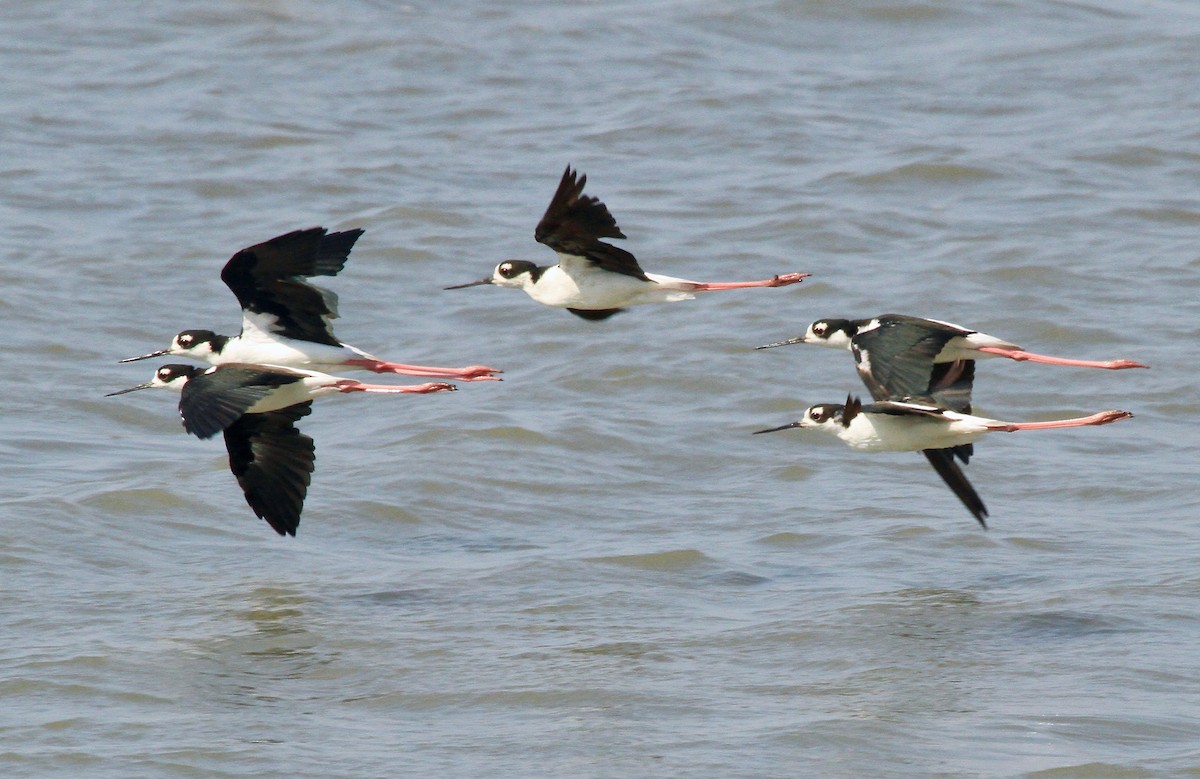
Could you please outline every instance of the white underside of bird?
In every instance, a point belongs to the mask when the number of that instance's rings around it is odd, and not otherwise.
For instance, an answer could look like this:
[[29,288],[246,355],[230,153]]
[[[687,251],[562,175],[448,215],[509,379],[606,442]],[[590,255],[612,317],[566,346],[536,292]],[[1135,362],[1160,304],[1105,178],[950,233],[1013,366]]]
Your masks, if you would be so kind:
[[[203,376],[209,376],[219,370],[231,369],[236,367],[302,377],[297,381],[284,383],[274,387],[262,398],[241,413],[252,414],[266,413],[283,409],[321,397],[340,393],[357,392],[388,394],[411,393],[425,388],[454,389],[453,385],[441,383],[431,383],[419,385],[381,385],[369,384],[312,370],[300,369],[295,367],[265,364],[241,365],[230,363],[222,363],[226,368],[219,365],[205,370]],[[165,383],[155,381],[146,386],[162,387],[181,393],[188,381],[175,380]]]
[[[862,413],[855,416],[847,427],[838,421],[815,422],[806,418],[800,421],[800,427],[826,430],[835,434],[850,447],[864,451],[920,451],[926,449],[942,449],[975,442],[988,432],[1009,429],[1008,422],[941,409],[938,416],[895,415]],[[916,407],[917,404],[897,404]]]
[[[246,413],[263,413],[282,409],[320,397],[340,393],[360,383],[354,380],[347,380],[319,372],[289,368],[290,372],[304,375],[304,379],[277,387],[268,395],[247,409]],[[386,391],[381,389],[371,389],[372,392]]]
[[[1119,410],[1107,410],[1083,417],[1035,422],[1011,422],[962,413],[941,407],[905,401],[883,401],[863,408],[861,412],[854,413],[848,424],[844,422],[845,413],[829,418],[820,413],[824,406],[811,407],[795,426],[803,428],[818,429],[834,434],[851,447],[863,451],[920,451],[928,449],[945,449],[976,442],[986,433],[1049,429],[1102,425],[1130,417],[1130,413]],[[887,408],[891,413],[880,410]]]
[[220,353],[209,351],[205,354],[189,354],[212,364],[242,363],[283,366],[316,370],[333,369],[346,369],[348,360],[378,360],[374,356],[346,344],[336,346],[309,341],[297,341],[285,338],[272,331],[278,317],[272,314],[259,314],[247,312],[244,316],[241,335],[227,342]]
[[553,307],[589,309],[607,309],[662,302],[673,302],[694,299],[699,282],[652,273],[645,273],[650,282],[624,274],[597,268],[581,258],[560,254],[560,264],[546,269],[535,283],[527,274],[521,277],[519,286],[536,302]]

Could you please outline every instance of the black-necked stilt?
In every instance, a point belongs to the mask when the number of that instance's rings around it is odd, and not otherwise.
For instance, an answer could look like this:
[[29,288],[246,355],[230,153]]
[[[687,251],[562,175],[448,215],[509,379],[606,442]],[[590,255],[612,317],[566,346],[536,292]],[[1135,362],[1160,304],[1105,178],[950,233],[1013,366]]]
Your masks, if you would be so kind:
[[335,276],[341,271],[355,242],[364,231],[360,229],[329,233],[323,228],[317,227],[284,234],[237,252],[225,265],[220,276],[236,297],[243,310],[242,332],[236,337],[219,335],[210,330],[185,330],[177,334],[167,349],[120,361],[129,362],[167,355],[185,356],[214,364],[238,363],[276,365],[315,370],[355,369],[469,381],[494,379],[499,370],[483,366],[445,368],[386,362],[336,339],[330,320],[337,317],[337,295],[302,279],[318,275]]
[[838,319],[822,319],[811,324],[803,336],[758,347],[762,349],[798,343],[816,344],[837,348],[851,348],[856,344],[868,344],[882,356],[897,356],[920,343],[938,343],[942,346],[933,359],[938,364],[992,357],[1004,357],[1015,360],[1067,366],[1109,369],[1148,368],[1145,364],[1130,360],[1093,361],[1053,357],[1029,352],[1016,345],[992,336],[951,323],[896,314],[886,314],[870,318],[856,320]]
[[522,289],[536,302],[549,306],[563,308],[584,319],[603,320],[632,305],[693,299],[698,292],[757,287],[777,287],[798,283],[810,273],[794,273],[779,275],[767,280],[746,282],[706,283],[644,272],[632,253],[604,242],[602,238],[626,238],[603,202],[592,196],[582,196],[587,176],[578,176],[568,165],[556,192],[535,231],[535,239],[553,249],[558,255],[559,265],[541,266],[525,260],[507,260],[496,266],[492,275],[481,280],[444,288],[456,289],[485,284]]
[[[808,408],[801,419],[782,426],[755,432],[765,433],[794,428],[811,428],[834,434],[852,448],[870,452],[893,451],[919,451],[940,453],[929,460],[985,529],[987,510],[954,462],[951,453],[973,443],[987,433],[1102,425],[1134,416],[1129,412],[1118,410],[1103,411],[1084,417],[1038,422],[1013,423],[959,412],[932,404],[891,400],[864,405],[851,395],[844,405],[820,404]],[[952,479],[939,467],[939,463],[953,465]]]
[[[854,337],[848,337],[848,327],[835,328],[837,334],[823,342],[837,341],[837,347],[850,346],[859,375],[876,401],[917,401],[964,414],[970,414],[975,360],[963,359],[940,363],[935,362],[948,340],[959,335],[957,329],[936,327],[931,330],[919,327],[878,326],[856,330]],[[923,449],[922,453],[941,478],[963,503],[985,529],[988,510],[954,458],[967,465],[974,452],[972,443],[962,443],[949,448]],[[809,327],[824,334],[830,332],[827,320]],[[801,338],[770,345],[799,342]]]
[[294,423],[311,412],[312,399],[330,394],[356,392],[385,393],[426,393],[455,390],[452,384],[437,382],[414,385],[374,385],[313,371],[271,366],[227,363],[207,368],[177,364],[160,366],[150,382],[108,394],[112,396],[149,388],[164,388],[182,392],[179,409],[185,431],[205,440],[223,431],[231,469],[256,515],[267,521],[278,534],[295,536],[315,461],[314,441],[297,430]]

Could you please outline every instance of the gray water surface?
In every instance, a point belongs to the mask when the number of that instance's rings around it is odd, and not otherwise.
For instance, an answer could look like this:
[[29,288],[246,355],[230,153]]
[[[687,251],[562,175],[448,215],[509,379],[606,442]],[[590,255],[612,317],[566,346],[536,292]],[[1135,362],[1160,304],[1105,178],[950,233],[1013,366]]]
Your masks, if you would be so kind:
[[[761,2],[429,3],[273,1],[152,4],[12,0],[0,8],[0,305],[5,331],[0,389],[0,775],[45,777],[692,776],[966,776],[1131,777],[1200,775],[1200,548],[1195,371],[1200,300],[1200,8],[1190,2]],[[237,332],[239,310],[217,274],[234,251],[286,231],[316,225],[367,229],[333,288],[342,297],[338,336],[389,360],[502,367],[506,378],[435,396],[343,397],[320,402],[301,428],[317,441],[318,464],[297,539],[280,539],[244,505],[221,444],[184,435],[170,394],[102,395],[149,379],[155,364],[115,362],[160,347],[187,326]],[[861,389],[848,354],[799,346],[756,353],[752,346],[801,334],[812,319],[888,311],[955,320],[1045,353],[1093,359],[1140,358],[1153,370],[1110,372],[991,361],[978,366],[976,409],[1007,420],[1046,419],[1125,407],[1137,417],[1108,427],[991,437],[967,470],[992,513],[984,533],[918,455],[864,455],[809,433],[749,434]],[[587,323],[503,289],[440,290],[482,276],[504,257],[552,262],[532,231],[568,162],[586,173],[647,270],[702,280],[754,279],[792,270],[815,274],[799,286],[721,293]]]

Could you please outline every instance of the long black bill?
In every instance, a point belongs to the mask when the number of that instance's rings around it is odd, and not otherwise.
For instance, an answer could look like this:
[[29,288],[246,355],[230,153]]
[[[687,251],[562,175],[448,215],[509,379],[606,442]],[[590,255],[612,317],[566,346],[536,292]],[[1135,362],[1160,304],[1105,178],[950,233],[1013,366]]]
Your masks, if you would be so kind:
[[800,343],[804,343],[806,339],[802,336],[799,337],[755,347],[757,349],[764,349]]
[[445,287],[442,289],[447,290],[458,289],[481,285],[492,284],[492,277],[489,277],[463,284]]
[[795,421],[778,427],[756,431],[752,434],[758,434],[774,432],[795,428],[801,427],[801,423],[799,421]]
[[118,362],[120,363],[127,363],[167,355],[170,351],[166,349],[136,357],[123,359]]
[[145,383],[136,386],[106,394],[105,396],[108,397],[124,394],[135,391],[150,388],[154,385],[151,383]]

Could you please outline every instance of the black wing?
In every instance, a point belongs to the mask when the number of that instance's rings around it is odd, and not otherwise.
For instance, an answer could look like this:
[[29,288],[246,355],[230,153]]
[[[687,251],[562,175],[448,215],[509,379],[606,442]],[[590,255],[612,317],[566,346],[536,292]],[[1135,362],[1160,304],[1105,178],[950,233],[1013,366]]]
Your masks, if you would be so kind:
[[[971,413],[971,396],[975,365],[974,360],[961,360],[956,362],[935,364],[927,398],[940,407],[967,414]],[[945,450],[958,457],[965,465],[973,454],[973,444],[963,444]]]
[[580,257],[603,269],[649,281],[633,254],[604,242],[600,238],[625,238],[605,204],[595,197],[582,195],[587,175],[577,176],[568,164],[557,190],[535,231],[535,239],[563,255]]
[[596,309],[592,310],[586,309],[567,308],[567,311],[581,318],[591,321],[601,321],[625,310],[624,308],[604,309]]
[[971,414],[971,397],[975,368],[975,360],[959,360],[954,362],[934,364],[927,391],[925,396],[934,400],[937,405],[962,413]]
[[315,446],[312,439],[296,430],[294,423],[311,412],[312,401],[271,412],[244,415],[225,430],[224,435],[231,469],[243,491],[247,502],[257,516],[267,521],[278,534],[295,536],[315,461]]
[[302,375],[279,370],[268,371],[249,366],[227,364],[210,373],[203,373],[187,381],[183,388],[179,409],[185,431],[203,439],[210,437],[236,423],[248,410],[278,387],[301,379]]
[[288,233],[237,252],[224,266],[220,277],[234,294],[244,311],[255,314],[275,316],[276,321],[270,328],[292,338],[337,346],[339,342],[333,336],[327,319],[336,318],[336,295],[307,282],[303,278],[320,275],[334,276],[341,271],[355,242],[364,232],[360,229],[327,234],[324,228],[317,227]]
[[951,339],[963,335],[963,331],[937,322],[898,315],[877,316],[880,326],[858,333],[851,342],[859,375],[875,400],[930,396],[939,382],[948,384],[958,382],[958,391],[966,390],[968,405],[971,385],[969,380],[964,384],[959,381],[963,368],[944,368],[933,361]]
[[983,528],[988,529],[985,519],[989,514],[983,502],[958,465],[954,461],[954,456],[961,447],[956,447],[952,449],[927,449],[922,452],[943,480],[959,498],[977,520]]
[[945,410],[931,401],[919,399],[909,400],[887,400],[861,406],[859,410],[863,413],[885,414],[897,416],[922,416],[936,418],[944,417]]

